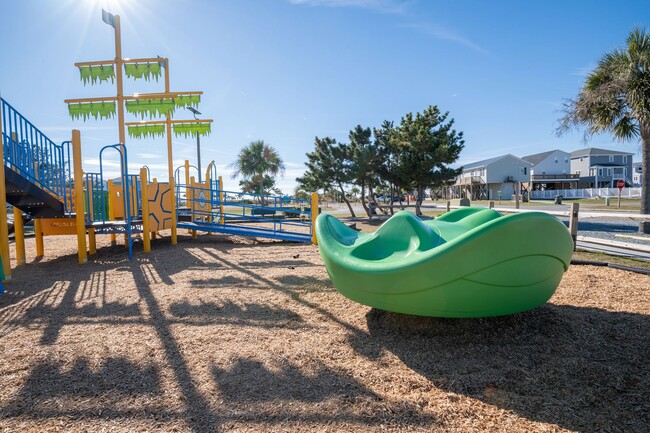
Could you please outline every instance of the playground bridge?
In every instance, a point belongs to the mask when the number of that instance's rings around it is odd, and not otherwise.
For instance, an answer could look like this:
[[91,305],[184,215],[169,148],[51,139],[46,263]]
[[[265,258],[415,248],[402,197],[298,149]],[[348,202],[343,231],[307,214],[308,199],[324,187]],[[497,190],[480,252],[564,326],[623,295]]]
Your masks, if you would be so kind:
[[[0,206],[3,202],[13,205],[17,266],[25,263],[23,222],[34,220],[37,256],[44,255],[43,236],[58,235],[78,235],[79,261],[85,263],[87,235],[90,254],[95,254],[95,236],[109,234],[114,243],[118,234],[123,235],[131,259],[135,234],[141,234],[147,252],[149,247],[149,237],[174,225],[179,228],[190,230],[193,236],[199,231],[259,237],[298,242],[314,242],[312,223],[317,215],[318,200],[314,193],[310,201],[284,196],[259,195],[224,190],[221,177],[217,175],[214,161],[209,165],[202,183],[189,176],[189,161],[185,165],[185,180],[175,182],[175,203],[171,203],[170,184],[150,179],[148,169],[144,166],[138,175],[128,173],[127,147],[122,144],[109,145],[100,150],[100,172],[83,172],[81,162],[81,146],[78,131],[73,131],[72,140],[57,145],[5,100],[0,97],[0,119],[3,163],[0,169]],[[9,239],[8,215],[4,211],[0,216],[0,249],[5,280],[10,278]],[[105,153],[117,152],[120,163],[120,176],[109,180],[104,170]],[[176,221],[172,221],[172,205],[176,210]]]

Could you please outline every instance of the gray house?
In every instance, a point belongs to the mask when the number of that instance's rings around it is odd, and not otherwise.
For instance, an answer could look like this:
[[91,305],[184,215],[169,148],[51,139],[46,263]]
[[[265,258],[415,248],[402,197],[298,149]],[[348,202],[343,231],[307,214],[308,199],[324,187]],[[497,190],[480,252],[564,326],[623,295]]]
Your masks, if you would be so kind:
[[508,154],[468,164],[463,167],[463,171],[456,179],[456,183],[451,187],[454,197],[465,197],[475,200],[495,200],[499,199],[510,200],[515,192],[515,183],[529,183],[531,163],[513,155]]
[[579,188],[615,188],[617,180],[622,180],[629,186],[633,184],[632,175],[632,153],[610,150],[594,148],[585,148],[571,153],[571,173],[579,175]]
[[571,173],[571,155],[567,152],[557,149],[549,151],[522,157],[522,159],[532,164],[531,174],[532,190],[555,190],[577,188],[578,176]]
[[636,162],[632,164],[633,175],[633,179],[632,180],[633,186],[641,186],[642,178],[642,169],[641,162]]

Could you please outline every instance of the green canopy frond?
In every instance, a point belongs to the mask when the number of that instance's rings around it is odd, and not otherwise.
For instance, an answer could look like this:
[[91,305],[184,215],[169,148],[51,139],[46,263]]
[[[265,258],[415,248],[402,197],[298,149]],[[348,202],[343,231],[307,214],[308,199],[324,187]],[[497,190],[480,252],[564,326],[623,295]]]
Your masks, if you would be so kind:
[[110,80],[114,83],[115,74],[114,70],[113,65],[101,65],[97,66],[79,66],[80,76],[82,81],[85,86],[90,81],[93,85],[97,82],[102,82]]
[[181,95],[174,98],[174,102],[177,107],[181,108],[189,106],[198,107],[200,100],[200,95]]
[[131,138],[139,139],[148,138],[162,137],[165,133],[165,125],[149,124],[142,124],[144,125],[128,126],[128,133]]
[[199,123],[179,123],[173,125],[173,131],[176,136],[182,136],[186,137],[191,136],[208,136],[211,132],[211,124],[207,122],[203,122]]
[[173,99],[165,98],[161,98],[157,99],[152,99],[129,101],[126,102],[126,109],[128,113],[139,116],[144,119],[146,114],[151,119],[169,114],[173,114],[175,110],[176,106]]
[[148,82],[151,78],[155,78],[157,82],[162,73],[161,63],[154,63],[134,64],[130,63],[124,65],[125,71],[126,76],[135,79],[143,78]]
[[89,103],[73,103],[68,105],[69,113],[71,117],[75,120],[82,118],[85,121],[91,116],[96,119],[100,118],[105,119],[111,118],[115,115],[116,109],[116,104],[113,102],[91,102]]

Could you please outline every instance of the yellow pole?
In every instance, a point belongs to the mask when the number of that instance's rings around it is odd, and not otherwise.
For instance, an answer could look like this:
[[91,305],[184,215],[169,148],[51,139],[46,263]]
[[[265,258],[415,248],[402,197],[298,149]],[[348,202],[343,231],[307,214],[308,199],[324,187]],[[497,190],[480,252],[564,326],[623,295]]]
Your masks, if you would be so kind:
[[23,216],[23,212],[18,208],[14,206],[14,234],[16,254],[16,266],[20,266],[26,264],[25,251],[24,231]]
[[[6,190],[5,177],[4,154],[4,145],[0,145],[0,250],[5,281],[11,280],[10,252],[9,248],[8,225],[8,215],[6,209]],[[0,110],[0,137],[2,137],[2,110]]]
[[115,73],[116,77],[117,95],[117,109],[119,129],[119,142],[126,145],[125,136],[124,107],[123,82],[123,63],[121,47],[121,24],[119,15],[115,15],[114,25],[115,31],[115,65],[116,69]]
[[[152,181],[152,185],[154,185],[155,189],[158,190],[158,183],[157,178],[153,178]],[[156,239],[157,235],[157,232],[154,230],[152,230],[151,233],[151,237],[152,239]]]
[[[89,217],[92,221],[94,218],[94,200],[93,193],[94,187],[92,179],[89,179],[86,185],[86,188],[88,192],[88,211]],[[88,231],[89,251],[89,255],[93,255],[96,254],[96,246],[95,229],[91,228]]]
[[80,264],[87,263],[85,218],[84,214],[83,179],[81,153],[80,131],[75,129],[72,133],[73,164],[74,168],[74,182],[76,223],[78,247],[78,260]]
[[44,244],[43,240],[42,221],[39,219],[35,219],[34,222],[35,237],[36,249],[36,257],[39,258],[44,256]]
[[218,176],[219,191],[220,211],[220,224],[225,224],[224,207],[223,202],[224,198],[222,176]]
[[[172,134],[171,117],[169,113],[166,116],[166,132],[167,140],[168,162],[168,171],[170,191],[171,207],[171,218],[172,222],[171,233],[171,242],[174,246],[177,242],[177,212],[176,205],[175,188],[172,145]],[[165,92],[170,92],[169,71],[169,59],[164,59],[165,65]]]
[[144,247],[144,252],[150,252],[151,248],[150,244],[149,209],[148,186],[147,173],[146,168],[142,167],[140,171],[141,189],[142,200],[141,198],[142,206],[143,234],[142,232]]
[[[190,196],[191,200],[191,208],[192,222],[194,222],[195,218],[195,212],[196,208],[194,196],[195,188],[196,188],[195,179],[193,175],[191,178],[190,176],[191,194]],[[190,232],[192,236],[192,239],[196,239],[197,235],[197,231],[195,230],[191,230]]]
[[316,220],[319,214],[318,205],[319,200],[318,193],[313,192],[311,196],[311,215],[312,237],[312,242],[315,246],[318,244],[316,236],[316,230],[315,232],[316,224]]
[[[113,180],[108,180],[107,184],[108,190],[108,214],[109,220],[114,221],[115,219],[115,211],[113,198],[115,194],[115,186]],[[110,233],[110,239],[111,245],[114,246],[117,244],[116,237],[116,233]]]

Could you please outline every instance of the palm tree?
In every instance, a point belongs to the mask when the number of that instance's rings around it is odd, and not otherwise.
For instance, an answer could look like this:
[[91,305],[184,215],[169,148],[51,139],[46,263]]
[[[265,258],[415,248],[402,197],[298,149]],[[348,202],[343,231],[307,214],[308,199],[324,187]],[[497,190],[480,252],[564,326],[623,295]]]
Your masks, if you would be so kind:
[[[279,174],[283,174],[285,170],[284,164],[276,149],[269,145],[265,144],[263,140],[252,141],[248,146],[241,149],[236,160],[232,165],[234,169],[232,177],[233,179],[241,176],[243,179],[239,185],[245,185],[251,192],[264,195],[267,189],[272,188],[275,183],[273,178]],[[262,205],[265,201],[260,197]]]
[[636,28],[628,35],[626,47],[604,54],[596,67],[588,76],[576,99],[567,101],[564,105],[564,114],[557,132],[561,134],[574,127],[585,128],[585,138],[604,132],[611,133],[617,140],[624,141],[640,138],[642,151],[642,174],[641,214],[650,214],[650,35],[646,29]]

